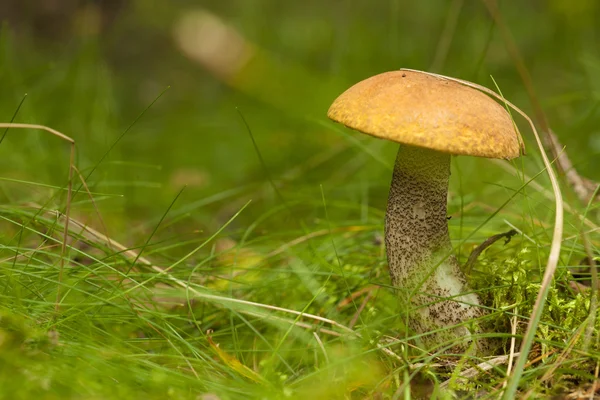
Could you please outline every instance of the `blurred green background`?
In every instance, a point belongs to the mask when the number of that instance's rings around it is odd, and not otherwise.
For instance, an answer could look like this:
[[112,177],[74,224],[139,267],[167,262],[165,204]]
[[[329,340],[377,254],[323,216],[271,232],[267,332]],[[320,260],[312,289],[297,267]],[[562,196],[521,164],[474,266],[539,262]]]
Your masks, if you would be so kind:
[[[533,116],[534,109],[500,29],[489,12],[490,0],[287,1],[277,0],[167,1],[151,0],[0,0],[0,121],[45,124],[77,140],[76,166],[94,193],[94,204],[82,190],[74,198],[73,217],[130,247],[139,249],[157,265],[170,265],[172,275],[222,297],[163,308],[186,296],[174,289],[162,296],[160,283],[172,283],[154,271],[132,271],[133,265],[118,258],[111,247],[82,247],[81,254],[71,249],[62,286],[57,275],[63,260],[50,250],[39,256],[47,225],[22,235],[37,213],[19,206],[33,201],[49,209],[64,207],[69,161],[69,145],[46,133],[30,130],[0,131],[0,201],[3,208],[4,283],[0,299],[10,312],[0,316],[25,334],[6,345],[0,369],[14,390],[26,398],[38,390],[63,399],[65,393],[114,394],[115,398],[163,397],[174,387],[198,400],[195,384],[246,399],[244,391],[264,378],[277,386],[301,387],[298,396],[347,389],[329,384],[338,370],[321,367],[311,332],[285,326],[272,327],[259,316],[250,322],[223,305],[231,298],[308,311],[348,325],[376,341],[356,344],[324,339],[343,367],[355,365],[346,376],[349,393],[357,379],[377,380],[383,364],[393,391],[399,368],[393,359],[357,365],[354,356],[371,354],[381,334],[400,338],[397,307],[389,282],[381,234],[396,145],[355,133],[326,120],[328,105],[351,84],[378,73],[399,68],[419,69],[469,80],[494,89],[494,79],[505,97]],[[500,1],[498,9],[531,75],[533,88],[549,121],[581,175],[600,181],[600,3],[596,0]],[[513,195],[524,182],[488,160],[462,156],[453,160],[449,207],[451,235],[461,258],[488,237],[516,226],[525,234],[507,246],[496,245],[481,260],[482,281],[489,279],[494,289],[485,292],[489,300],[496,295],[526,315],[537,291],[536,280],[545,265],[554,215],[553,202],[545,172],[535,179],[542,186]],[[565,185],[565,202],[571,206],[565,225],[565,244],[553,299],[566,293],[566,266],[578,264],[582,258],[577,200]],[[553,330],[543,338],[565,345],[564,337],[585,310],[572,301],[569,308],[551,307]],[[544,170],[530,130],[524,122],[517,119],[530,154],[513,165],[531,176]],[[132,296],[148,306],[130,309],[129,289],[114,284],[121,275],[149,283]],[[513,290],[511,279],[525,270],[535,277]],[[382,288],[361,315],[353,296],[366,304],[374,290]],[[54,304],[59,287],[64,287],[61,321]],[[251,201],[216,240],[211,236]],[[218,355],[207,331],[233,359]],[[187,368],[191,359],[201,378],[194,380]],[[40,345],[31,357],[24,342]],[[496,331],[509,332],[507,317]],[[261,375],[248,380],[246,366]],[[114,271],[103,263],[115,258]],[[184,261],[183,254],[202,248]],[[113,375],[124,383],[113,385]],[[323,379],[316,387],[311,378]]]
[[[45,124],[72,136],[77,142],[77,165],[85,176],[95,167],[87,182],[96,192],[124,194],[99,201],[101,211],[118,217],[110,224],[115,228],[137,226],[143,232],[155,223],[184,185],[188,185],[172,211],[199,229],[218,227],[250,198],[255,202],[239,220],[241,225],[253,220],[259,211],[281,203],[268,182],[270,177],[285,198],[321,200],[320,184],[328,198],[363,202],[383,210],[396,145],[344,133],[325,119],[327,107],[347,86],[374,74],[403,67],[435,72],[468,80],[493,88],[492,75],[506,97],[529,113],[532,108],[505,43],[484,2],[472,0],[382,1],[288,1],[264,0],[194,1],[119,0],[101,1],[67,0],[57,1],[3,1],[0,9],[3,25],[0,41],[0,120]],[[597,157],[600,152],[600,46],[600,3],[594,0],[499,2],[499,9],[531,73],[537,95],[553,129],[566,146],[579,171],[591,178],[600,179]],[[2,143],[0,167],[6,177],[64,186],[69,147],[46,134],[12,130]],[[459,159],[462,183],[473,194],[504,174],[484,160]],[[35,199],[42,189],[4,183],[4,197],[15,202]],[[213,49],[205,63],[189,54],[194,49]],[[265,164],[261,163],[243,119],[250,127]],[[249,49],[241,62],[230,55],[240,48]],[[532,136],[525,125],[520,125],[528,145],[533,150]],[[181,29],[183,21],[194,20],[196,31]]]

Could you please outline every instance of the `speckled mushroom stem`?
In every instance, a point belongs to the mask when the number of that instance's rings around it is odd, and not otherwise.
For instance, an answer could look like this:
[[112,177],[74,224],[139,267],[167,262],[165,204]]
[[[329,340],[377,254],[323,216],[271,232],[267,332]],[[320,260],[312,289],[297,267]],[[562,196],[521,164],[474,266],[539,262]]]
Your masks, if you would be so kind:
[[[470,292],[466,280],[452,251],[447,224],[447,200],[450,171],[450,155],[426,149],[402,145],[398,153],[392,180],[387,209],[385,232],[388,262],[393,285],[400,288],[400,295],[405,301],[404,306],[409,308],[409,327],[418,333],[424,333],[441,328],[451,328],[441,333],[429,337],[425,340],[436,342],[462,337],[468,337],[471,333],[468,327],[451,327],[483,315],[478,296]],[[414,291],[411,299],[406,297]]]

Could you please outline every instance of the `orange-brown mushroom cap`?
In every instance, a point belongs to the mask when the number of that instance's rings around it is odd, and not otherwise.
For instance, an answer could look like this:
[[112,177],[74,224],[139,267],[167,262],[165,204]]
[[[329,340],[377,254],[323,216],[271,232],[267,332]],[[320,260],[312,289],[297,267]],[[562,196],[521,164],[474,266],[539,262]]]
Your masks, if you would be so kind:
[[505,108],[488,96],[477,90],[453,81],[418,72],[408,71],[392,71],[380,74],[364,80],[354,85],[338,97],[331,106],[328,112],[329,118],[351,128],[370,135],[404,144],[426,148],[452,154],[507,159],[518,157],[521,153],[521,138],[511,118]]

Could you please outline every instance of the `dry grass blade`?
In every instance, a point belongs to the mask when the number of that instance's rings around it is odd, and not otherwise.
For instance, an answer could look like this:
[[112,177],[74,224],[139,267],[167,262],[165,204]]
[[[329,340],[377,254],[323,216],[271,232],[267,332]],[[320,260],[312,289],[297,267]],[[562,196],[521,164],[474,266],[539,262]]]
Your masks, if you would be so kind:
[[[563,362],[571,352],[574,346],[577,342],[582,334],[585,330],[586,325],[582,325],[575,333],[571,338],[569,342],[563,352],[559,355],[557,359],[546,371],[540,380],[540,383],[546,382],[555,375],[555,371],[561,366]],[[523,396],[523,399],[526,399],[532,396],[535,388],[531,387]]]
[[104,230],[107,241],[106,245],[110,249],[112,248],[110,238],[108,234],[108,230],[100,213],[95,200],[83,176],[78,169],[74,167],[87,194],[92,204],[102,228]]
[[359,318],[364,309],[371,298],[373,292],[371,291],[367,293],[367,294],[356,311],[351,320],[348,326],[352,329],[358,321]]
[[582,231],[581,235],[583,244],[587,257],[586,257],[590,267],[591,283],[592,283],[589,315],[589,319],[584,339],[584,350],[588,348],[591,342],[594,331],[596,318],[596,314],[598,307],[598,298],[600,283],[598,277],[597,266],[595,261],[593,252],[588,234]]
[[319,346],[324,356],[326,363],[329,364],[329,358],[323,343],[320,338],[317,332],[313,332],[313,335]]
[[[515,353],[516,341],[516,336],[518,317],[518,307],[515,307],[514,315],[511,321],[511,338],[510,343],[509,358],[507,364],[507,370],[506,372],[507,376],[510,376],[513,367],[514,357],[519,353]],[[503,385],[504,390],[506,387],[506,380]]]
[[[464,370],[461,374],[459,380],[455,380],[455,382],[463,382],[465,383],[472,379],[481,373],[488,371],[497,366],[502,365],[508,362],[511,356],[508,355],[503,355],[482,362],[475,366],[471,368]],[[452,380],[453,379],[449,379],[440,384],[440,388],[447,388]],[[518,355],[519,353],[515,354]]]
[[596,363],[596,364],[594,372],[594,376],[595,378],[592,384],[592,386],[590,390],[590,400],[594,399],[598,384],[599,379],[600,367],[600,361]]
[[61,248],[61,252],[57,293],[55,308],[55,312],[59,311],[61,291],[60,291],[65,261],[67,244],[67,239],[69,228],[72,193],[72,186],[75,157],[75,141],[68,136],[54,129],[43,125],[18,123],[0,123],[0,128],[34,129],[48,132],[62,140],[67,141],[70,145],[70,153],[69,170],[67,188],[68,188],[65,212],[66,219],[64,225],[63,238]]

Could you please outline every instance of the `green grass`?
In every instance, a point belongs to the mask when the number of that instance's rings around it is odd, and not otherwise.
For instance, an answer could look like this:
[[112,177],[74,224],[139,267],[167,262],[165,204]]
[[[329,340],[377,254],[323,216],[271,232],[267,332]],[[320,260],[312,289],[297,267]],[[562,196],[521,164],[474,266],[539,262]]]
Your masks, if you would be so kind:
[[[5,26],[0,37],[0,122],[43,123],[76,139],[76,164],[91,193],[82,187],[76,174],[66,254],[61,253],[65,220],[54,213],[66,210],[70,145],[42,131],[9,129],[0,145],[0,386],[0,398],[291,399],[435,398],[500,397],[508,376],[505,361],[466,380],[460,377],[485,360],[475,354],[446,354],[452,343],[426,351],[404,326],[396,295],[390,286],[382,237],[384,212],[395,146],[351,132],[325,120],[327,104],[346,86],[368,75],[401,66],[428,69],[433,59],[441,73],[468,79],[492,88],[491,74],[507,98],[529,111],[525,91],[483,6],[462,6],[448,55],[434,55],[449,10],[444,4],[369,6],[361,1],[340,20],[331,6],[285,4],[259,0],[260,17],[244,3],[212,10],[226,18],[262,50],[259,60],[269,75],[256,68],[228,87],[180,55],[171,43],[170,28],[181,9],[138,2],[120,18],[110,36],[99,38],[73,38],[67,45],[33,40],[31,34],[14,35]],[[470,277],[491,312],[482,323],[499,342],[502,354],[509,354],[512,324],[516,323],[516,352],[530,317],[552,243],[554,205],[551,187],[531,135],[519,121],[529,155],[508,165],[515,174],[490,161],[464,157],[453,159],[449,207],[451,236],[462,263],[485,238],[515,228],[520,232],[506,245],[499,241],[480,255]],[[531,5],[520,10],[504,7],[503,12],[530,65],[542,105],[580,172],[599,180],[593,137],[599,118],[595,70],[600,67],[593,42],[571,51],[566,45],[594,30],[583,16],[600,8],[582,3],[579,12],[551,5],[542,14]],[[588,391],[599,373],[598,318],[591,319],[592,296],[572,289],[574,277],[568,272],[586,256],[581,233],[587,231],[593,253],[598,254],[598,204],[582,205],[562,181],[565,209],[564,233],[559,263],[519,386],[519,396],[543,397]],[[294,26],[307,26],[321,34],[295,34]],[[415,36],[414,20],[433,34]],[[276,71],[289,92],[269,80]]]

